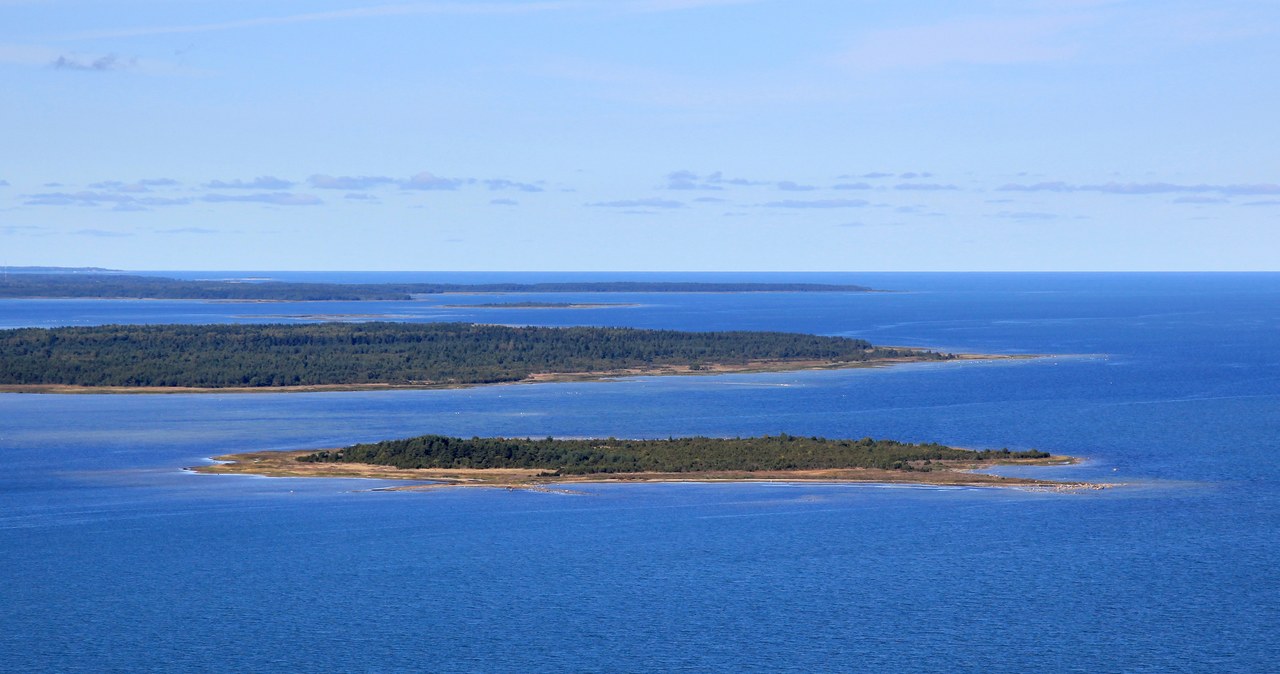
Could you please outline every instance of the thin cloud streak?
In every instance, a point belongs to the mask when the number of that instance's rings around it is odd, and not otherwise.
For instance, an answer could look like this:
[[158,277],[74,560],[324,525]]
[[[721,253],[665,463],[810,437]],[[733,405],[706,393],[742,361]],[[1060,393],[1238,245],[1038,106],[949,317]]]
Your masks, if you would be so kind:
[[812,191],[817,189],[817,187],[810,185],[795,183],[797,182],[788,180],[786,181],[780,181],[775,185],[778,190],[783,191]]
[[895,70],[923,69],[954,64],[967,65],[1009,65],[1064,60],[1074,57],[1080,50],[1077,44],[1066,38],[1069,31],[1088,21],[1076,16],[1040,16],[1042,17],[962,19],[932,24],[880,30],[867,35],[859,45],[845,53],[840,59],[845,65],[864,72]]
[[868,201],[860,199],[821,199],[817,200],[785,200],[762,203],[763,207],[776,208],[809,209],[864,207],[869,205]]
[[67,41],[127,38],[158,35],[199,33],[263,27],[373,18],[420,15],[516,15],[583,10],[649,12],[680,11],[708,6],[746,4],[754,0],[640,0],[628,2],[592,2],[584,0],[550,0],[541,2],[438,2],[394,4],[339,10],[247,19],[201,24],[181,24],[71,33],[57,38]]
[[41,193],[25,195],[24,206],[98,206],[106,204],[113,204],[116,210],[144,210],[148,206],[173,206],[189,204],[191,200],[186,198],[136,197],[123,193],[111,193],[87,191],[74,192],[61,192]]
[[597,207],[620,208],[661,208],[668,209],[681,208],[685,205],[679,201],[656,198],[644,198],[642,199],[620,200],[613,201],[588,203],[587,206]]
[[314,174],[308,178],[308,184],[314,188],[327,189],[358,190],[364,190],[383,185],[391,184],[395,182],[393,178],[382,176],[334,176],[323,174]]
[[667,177],[667,183],[664,189],[675,190],[708,190],[713,191],[722,190],[722,187],[713,183],[714,177],[719,175],[718,173],[714,174],[708,181],[704,181],[699,175],[691,171],[683,170],[670,172]]
[[295,186],[294,182],[270,176],[260,176],[251,181],[245,181],[237,179],[231,181],[215,180],[205,184],[205,188],[216,189],[243,189],[276,190],[287,189]]
[[202,24],[183,24],[73,33],[60,37],[64,40],[87,40],[125,38],[157,35],[199,33],[262,27],[394,16],[444,14],[472,15],[487,14],[522,14],[573,9],[583,6],[582,2],[543,2],[522,4],[494,3],[438,2],[388,5],[321,12],[315,12],[272,17],[266,17]]
[[1027,184],[1006,184],[997,188],[997,191],[1069,193],[1074,192],[1091,192],[1111,194],[1132,195],[1183,193],[1217,193],[1225,195],[1265,195],[1280,194],[1280,184],[1268,183],[1246,184],[1180,184],[1160,182],[1150,183],[1113,183],[1076,185],[1058,181]]
[[133,236],[132,233],[121,232],[92,228],[75,230],[72,234],[82,236],[86,236],[102,238],[121,238]]
[[489,179],[481,181],[492,191],[504,190],[514,190],[524,192],[544,192],[543,188],[534,184],[504,179]]
[[260,203],[272,205],[300,206],[317,205],[323,203],[320,199],[312,195],[281,192],[269,193],[242,195],[209,194],[202,197],[203,201],[213,203],[239,202],[244,203]]
[[1017,220],[1030,221],[1045,221],[1058,219],[1060,216],[1056,214],[1046,212],[1030,211],[1001,211],[988,217]]
[[216,234],[220,232],[218,230],[201,227],[178,227],[180,228],[158,229],[153,231],[164,234],[199,234],[201,235]]
[[948,184],[922,183],[902,183],[894,186],[895,190],[933,191],[952,191],[960,189],[956,185]]

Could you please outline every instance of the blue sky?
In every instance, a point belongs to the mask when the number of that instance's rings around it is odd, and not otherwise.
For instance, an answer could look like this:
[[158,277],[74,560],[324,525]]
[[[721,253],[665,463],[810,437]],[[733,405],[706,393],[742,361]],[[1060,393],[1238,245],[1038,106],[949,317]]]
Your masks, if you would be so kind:
[[1280,2],[922,1],[579,0],[446,2],[0,0],[0,264],[92,265],[131,269],[607,270],[905,271],[910,270],[1277,270],[1280,262]]

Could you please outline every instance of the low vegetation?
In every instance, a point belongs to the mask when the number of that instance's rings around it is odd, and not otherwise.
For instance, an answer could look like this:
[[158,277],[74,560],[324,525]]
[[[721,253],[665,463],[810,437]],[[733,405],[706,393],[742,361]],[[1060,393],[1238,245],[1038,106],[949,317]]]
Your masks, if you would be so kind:
[[1013,452],[1007,449],[975,451],[959,449],[936,444],[910,444],[889,440],[840,440],[784,435],[732,439],[689,437],[653,440],[577,439],[460,438],[434,435],[354,445],[346,448],[316,452],[296,459],[305,463],[354,463],[391,466],[403,469],[541,469],[552,475],[572,475],[622,473],[683,473],[725,471],[788,471],[855,468],[930,472],[937,462],[995,462],[1000,460],[1049,458],[1050,454],[1034,450]]

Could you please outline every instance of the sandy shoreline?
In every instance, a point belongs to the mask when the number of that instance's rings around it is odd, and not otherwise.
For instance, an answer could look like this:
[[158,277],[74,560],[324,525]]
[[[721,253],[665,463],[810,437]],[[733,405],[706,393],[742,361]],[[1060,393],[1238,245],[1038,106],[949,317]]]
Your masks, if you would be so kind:
[[763,482],[868,483],[940,486],[1012,487],[1049,491],[1072,492],[1103,489],[1118,485],[998,476],[974,471],[999,465],[1067,465],[1079,462],[1075,457],[1057,456],[1041,459],[1016,459],[997,462],[937,461],[945,467],[928,472],[861,468],[773,471],[711,471],[705,472],[600,474],[551,476],[543,469],[406,469],[369,464],[297,462],[296,458],[321,450],[240,452],[214,457],[215,464],[186,468],[193,472],[205,474],[230,474],[284,477],[364,478],[432,483],[379,488],[383,491],[402,491],[462,487],[476,487],[562,491],[575,484],[608,484],[666,482]]
[[[815,370],[827,370],[881,367],[910,363],[949,362],[919,358],[902,357],[860,362],[833,363],[826,361],[757,361],[745,364],[723,365],[705,365],[696,370],[687,365],[663,366],[592,372],[537,373],[518,381],[486,383],[417,382],[405,384],[374,383],[360,384],[329,384],[286,386],[236,387],[134,386],[92,386],[49,384],[0,384],[0,393],[59,394],[147,394],[210,393],[304,393],[311,392],[452,389],[537,383],[599,381],[627,377],[716,375]],[[1014,360],[1050,357],[1046,355],[955,354],[954,360],[964,361],[985,360]]]

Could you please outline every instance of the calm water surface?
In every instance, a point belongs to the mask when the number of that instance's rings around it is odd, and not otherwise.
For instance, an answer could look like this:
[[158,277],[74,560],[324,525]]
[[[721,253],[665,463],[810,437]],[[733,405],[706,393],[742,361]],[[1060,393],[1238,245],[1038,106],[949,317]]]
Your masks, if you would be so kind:
[[[314,320],[316,316],[382,314],[394,320],[457,320],[554,325],[586,324],[693,329],[776,329],[861,337],[884,343],[978,352],[1062,354],[1043,360],[912,365],[888,369],[673,378],[431,391],[258,395],[70,396],[0,394],[0,606],[0,669],[62,671],[216,670],[645,671],[1274,671],[1280,652],[1280,586],[1274,570],[1280,547],[1280,275],[824,274],[655,277],[846,282],[910,291],[878,294],[535,295],[549,301],[622,302],[632,306],[592,309],[488,309],[443,306],[529,299],[462,296],[387,303],[244,303],[0,300],[0,326]],[[205,476],[180,471],[213,455],[242,450],[323,447],[427,432],[468,435],[667,437],[681,434],[875,436],[977,447],[1040,448],[1089,458],[1083,465],[1005,472],[1126,483],[1124,488],[1070,495],[991,489],[789,484],[592,486],[582,495],[473,490],[396,493],[369,491],[381,482]],[[563,280],[556,275],[315,275],[239,272],[192,277],[266,276],[291,280]]]

